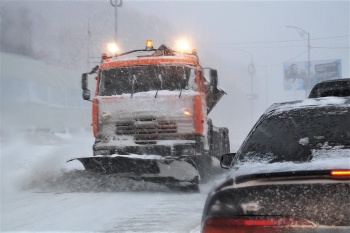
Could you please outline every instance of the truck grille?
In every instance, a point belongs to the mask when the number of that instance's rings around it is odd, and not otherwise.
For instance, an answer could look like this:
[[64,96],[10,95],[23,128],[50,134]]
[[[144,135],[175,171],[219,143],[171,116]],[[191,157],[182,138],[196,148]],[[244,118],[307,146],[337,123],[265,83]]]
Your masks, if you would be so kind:
[[151,118],[141,118],[132,120],[124,121],[120,121],[116,123],[116,135],[133,135],[135,140],[159,140],[163,136],[165,136],[177,133],[177,124],[175,120],[166,120],[158,119],[150,117]]

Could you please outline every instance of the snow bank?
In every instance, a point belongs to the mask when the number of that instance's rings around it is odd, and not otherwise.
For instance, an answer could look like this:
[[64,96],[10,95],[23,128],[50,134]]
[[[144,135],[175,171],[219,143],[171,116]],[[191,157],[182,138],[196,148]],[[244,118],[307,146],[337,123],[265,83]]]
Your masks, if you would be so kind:
[[1,143],[2,147],[1,154],[1,182],[2,194],[9,193],[23,189],[31,189],[31,184],[37,180],[43,180],[52,174],[56,174],[75,169],[83,169],[83,166],[79,163],[66,163],[67,160],[73,157],[91,156],[92,152],[90,146],[93,142],[93,137],[88,134],[77,135],[63,134],[58,135],[52,134],[39,135],[36,133],[30,134],[16,134],[6,135],[6,138],[2,137]]
[[[1,192],[3,200],[22,190],[30,190],[33,192],[53,192],[57,193],[68,192],[104,192],[145,191],[168,192],[172,190],[168,187],[154,183],[135,180],[125,178],[115,175],[98,175],[91,173],[85,171],[83,165],[78,161],[66,162],[70,159],[80,157],[88,157],[92,156],[92,151],[91,147],[94,139],[90,133],[83,133],[78,135],[70,134],[50,134],[45,137],[40,137],[36,134],[31,135],[19,134],[13,134],[2,140],[1,163]],[[156,156],[143,155],[145,157],[154,159]],[[163,166],[162,169],[167,171],[167,166]],[[185,176],[187,173],[184,171],[181,175]]]

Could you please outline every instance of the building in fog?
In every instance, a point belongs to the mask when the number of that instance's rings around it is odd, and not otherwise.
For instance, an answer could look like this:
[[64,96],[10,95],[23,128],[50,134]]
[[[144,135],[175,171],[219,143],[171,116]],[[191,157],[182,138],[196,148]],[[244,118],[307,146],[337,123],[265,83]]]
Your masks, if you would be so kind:
[[1,52],[1,132],[31,130],[56,131],[61,131],[90,130],[91,120],[91,102],[83,101],[80,87],[81,77],[81,73],[77,71],[68,70],[64,68],[52,65],[45,64],[45,62],[18,55]]

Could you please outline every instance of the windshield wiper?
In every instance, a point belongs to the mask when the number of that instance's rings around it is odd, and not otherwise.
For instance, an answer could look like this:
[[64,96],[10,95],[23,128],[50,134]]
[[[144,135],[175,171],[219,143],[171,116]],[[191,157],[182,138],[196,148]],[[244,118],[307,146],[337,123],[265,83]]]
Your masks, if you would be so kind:
[[180,94],[179,95],[179,99],[181,96],[182,92],[182,88],[181,86]]
[[94,67],[90,72],[91,73],[87,73],[90,75],[96,73],[96,72],[99,68],[98,64],[97,66]]
[[[182,87],[184,83],[183,82],[186,78],[185,70],[184,67],[182,67],[183,71],[183,79],[181,79],[179,83],[180,85],[181,91],[180,89],[179,99],[181,96],[183,88]],[[186,89],[186,85],[185,83],[185,87]],[[187,80],[186,82],[188,82]]]
[[135,91],[135,79],[136,81],[135,75],[133,75],[132,88],[131,94],[131,98],[132,98]]

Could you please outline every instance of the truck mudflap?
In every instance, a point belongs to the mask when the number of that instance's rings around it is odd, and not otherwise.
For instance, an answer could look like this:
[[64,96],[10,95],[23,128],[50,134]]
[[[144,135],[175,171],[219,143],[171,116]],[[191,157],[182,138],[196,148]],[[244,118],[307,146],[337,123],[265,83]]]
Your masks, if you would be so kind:
[[192,159],[186,157],[184,158],[165,158],[158,156],[161,158],[147,158],[147,156],[141,157],[117,156],[99,156],[75,158],[67,161],[68,162],[75,160],[77,160],[81,162],[86,170],[101,174],[118,174],[118,176],[162,183],[185,183],[198,184],[200,178],[197,166]]

